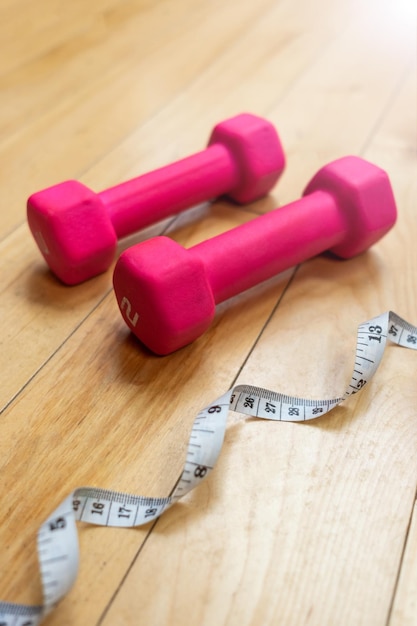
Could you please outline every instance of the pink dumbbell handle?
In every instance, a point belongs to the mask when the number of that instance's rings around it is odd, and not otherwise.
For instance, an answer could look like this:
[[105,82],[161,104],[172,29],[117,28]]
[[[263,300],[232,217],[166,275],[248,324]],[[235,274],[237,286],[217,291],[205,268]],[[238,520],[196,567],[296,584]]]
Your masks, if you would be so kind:
[[307,259],[331,248],[342,241],[347,231],[346,219],[331,195],[322,191],[315,191],[297,201],[277,209],[211,239],[204,241],[189,249],[190,253],[199,257],[204,264],[215,302],[219,303]]
[[232,190],[238,183],[238,169],[228,149],[220,144],[213,144],[204,150],[179,161],[143,175],[99,193],[100,199],[107,209],[118,238],[122,238],[155,222],[155,215],[161,220],[188,207],[214,198]]

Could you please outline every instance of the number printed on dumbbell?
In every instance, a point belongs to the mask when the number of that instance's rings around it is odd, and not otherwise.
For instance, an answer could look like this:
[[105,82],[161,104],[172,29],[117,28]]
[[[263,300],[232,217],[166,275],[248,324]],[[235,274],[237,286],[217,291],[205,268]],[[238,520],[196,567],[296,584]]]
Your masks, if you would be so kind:
[[125,316],[132,326],[135,328],[139,318],[139,315],[136,311],[133,316],[132,313],[132,306],[129,300],[126,296],[124,296],[121,301],[120,308],[122,312],[123,312],[125,308]]

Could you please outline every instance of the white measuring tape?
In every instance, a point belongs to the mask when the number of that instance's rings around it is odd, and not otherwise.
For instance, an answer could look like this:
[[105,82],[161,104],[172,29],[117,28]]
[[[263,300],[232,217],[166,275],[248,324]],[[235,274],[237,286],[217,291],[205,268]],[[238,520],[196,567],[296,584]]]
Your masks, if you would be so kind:
[[42,606],[28,606],[0,601],[0,626],[36,626],[70,590],[77,576],[79,556],[76,520],[98,525],[128,528],[145,524],[157,518],[183,496],[199,484],[213,469],[222,447],[229,410],[260,418],[281,421],[306,421],[322,416],[364,387],[374,374],[381,360],[388,339],[400,346],[417,349],[417,327],[413,326],[392,312],[387,312],[358,326],[355,365],[350,382],[343,396],[328,400],[311,400],[293,397],[247,385],[237,385],[201,411],[194,420],[187,451],[187,458],[180,478],[171,496],[160,498],[149,498],[89,487],[78,488],[68,496],[40,527],[37,541],[44,600]]

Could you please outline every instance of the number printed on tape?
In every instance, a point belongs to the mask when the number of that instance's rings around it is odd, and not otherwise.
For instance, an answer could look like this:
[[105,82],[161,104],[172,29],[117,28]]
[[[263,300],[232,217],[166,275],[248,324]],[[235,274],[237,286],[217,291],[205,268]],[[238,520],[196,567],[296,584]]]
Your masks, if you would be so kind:
[[76,521],[81,521],[97,525],[129,528],[147,523],[154,520],[207,477],[216,464],[223,442],[229,410],[264,419],[282,421],[306,421],[322,416],[354,394],[360,391],[371,379],[379,365],[388,339],[397,345],[417,350],[417,327],[413,326],[392,312],[387,312],[358,326],[354,371],[344,394],[337,398],[325,400],[312,400],[294,397],[248,385],[237,385],[199,412],[194,421],[188,445],[186,460],[179,480],[171,497],[151,498],[86,487],[78,488],[64,500],[39,528],[37,542],[43,592],[43,606],[28,606],[0,601],[0,626],[37,626],[68,592],[74,583],[77,575],[79,555]]

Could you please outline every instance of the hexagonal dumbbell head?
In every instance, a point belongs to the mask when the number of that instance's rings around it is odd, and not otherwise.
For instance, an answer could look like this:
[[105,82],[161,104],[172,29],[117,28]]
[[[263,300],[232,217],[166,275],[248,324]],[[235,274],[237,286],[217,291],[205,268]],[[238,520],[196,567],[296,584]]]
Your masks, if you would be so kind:
[[209,140],[209,146],[218,143],[224,145],[233,156],[239,171],[239,184],[226,194],[238,203],[250,203],[266,195],[274,186],[285,166],[285,155],[275,127],[267,120],[251,114],[244,113],[216,125]]
[[126,322],[137,337],[154,352],[161,355],[167,354],[193,341],[207,330],[215,314],[215,303],[203,263],[174,241],[162,236],[150,239],[130,249],[129,254],[122,253],[115,267],[113,281],[120,309]]
[[28,199],[27,210],[28,224],[46,261],[53,272],[69,285],[76,284],[107,270],[114,258],[117,244],[117,238],[108,212],[103,205],[98,195],[82,184],[74,180],[69,180],[34,194]]
[[307,196],[312,194],[316,191],[325,191],[334,197],[346,224],[346,231],[343,240],[329,250],[341,258],[350,258],[366,250],[376,242],[391,229],[395,222],[397,214],[395,201],[388,175],[383,169],[363,159],[353,156],[347,156],[334,161],[320,169],[304,190],[303,195]]

